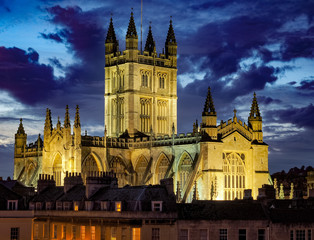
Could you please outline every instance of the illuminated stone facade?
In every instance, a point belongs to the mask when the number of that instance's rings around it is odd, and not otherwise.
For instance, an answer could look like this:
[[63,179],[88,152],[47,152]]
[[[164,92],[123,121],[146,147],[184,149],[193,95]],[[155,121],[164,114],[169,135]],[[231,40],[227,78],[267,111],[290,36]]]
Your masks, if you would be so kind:
[[235,110],[233,119],[217,124],[217,115],[209,88],[205,103],[201,125],[194,124],[193,133],[177,134],[177,45],[171,20],[165,44],[165,52],[157,55],[151,27],[150,27],[143,54],[138,48],[138,38],[132,13],[126,36],[126,51],[120,52],[114,29],[113,23],[111,19],[105,44],[106,49],[105,86],[105,120],[106,128],[102,137],[82,135],[79,112],[77,106],[73,128],[72,129],[67,106],[63,125],[59,120],[53,129],[50,110],[47,108],[43,143],[40,136],[35,144],[26,145],[26,135],[21,121],[15,140],[14,179],[18,179],[28,185],[36,185],[39,173],[54,175],[57,185],[62,185],[66,172],[81,172],[83,177],[91,172],[112,171],[116,173],[119,180],[119,186],[130,185],[159,184],[160,179],[173,177],[178,201],[189,202],[192,198],[216,200],[242,198],[244,189],[252,189],[253,198],[257,196],[259,187],[269,183],[268,162],[268,146],[263,141],[262,122],[256,96],[254,95],[250,114],[247,125],[237,118]]

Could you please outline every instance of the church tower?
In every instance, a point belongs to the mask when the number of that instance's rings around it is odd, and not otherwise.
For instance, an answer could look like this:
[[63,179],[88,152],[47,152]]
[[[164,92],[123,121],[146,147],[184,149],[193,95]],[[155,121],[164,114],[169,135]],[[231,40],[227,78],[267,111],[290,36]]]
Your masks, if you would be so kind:
[[210,140],[217,140],[217,116],[214,105],[211,93],[211,90],[209,86],[207,96],[205,103],[204,108],[202,115],[202,121],[201,130],[205,137],[210,138]]
[[105,43],[106,51],[105,82],[105,121],[108,137],[118,137],[124,133],[132,137],[142,133],[150,136],[151,132],[156,136],[172,134],[172,125],[177,130],[177,45],[171,20],[170,23],[168,33],[165,44],[166,53],[157,54],[151,26],[150,25],[145,46],[143,53],[138,48],[138,38],[133,13],[131,14],[126,35],[126,48],[122,53],[119,50],[112,19],[111,18]]

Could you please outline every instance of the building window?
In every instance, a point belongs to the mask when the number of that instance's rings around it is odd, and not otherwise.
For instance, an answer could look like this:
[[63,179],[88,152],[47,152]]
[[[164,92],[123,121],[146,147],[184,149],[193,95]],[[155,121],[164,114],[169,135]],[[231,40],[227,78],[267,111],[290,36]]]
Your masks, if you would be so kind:
[[207,240],[208,238],[208,233],[207,229],[200,229],[200,240]]
[[151,99],[145,98],[141,98],[140,100],[141,112],[140,116],[141,124],[141,131],[146,133],[150,132],[151,120]]
[[152,228],[152,240],[159,240],[160,238],[160,229],[158,228]]
[[157,131],[159,134],[163,134],[167,133],[167,116],[169,115],[168,112],[168,102],[164,100],[158,100],[157,103]]
[[19,240],[19,228],[11,228],[11,231],[10,240]]
[[80,229],[81,240],[85,240],[86,233],[85,230],[85,226],[81,226]]
[[296,240],[305,240],[305,230],[296,230]]
[[179,240],[188,240],[188,229],[180,229],[179,236]]
[[224,183],[224,199],[227,200],[242,199],[243,197],[245,186],[245,162],[243,158],[242,160],[240,153],[228,152],[230,153],[224,153],[223,156],[223,161]]
[[239,229],[239,240],[246,240],[246,229]]
[[132,228],[132,240],[140,240],[141,238],[141,231],[140,230],[142,229],[138,228]]
[[18,200],[8,200],[7,205],[7,209],[10,210],[18,210]]
[[91,240],[95,240],[96,238],[96,233],[95,226],[91,226]]
[[49,235],[48,229],[48,225],[49,224],[45,223],[43,225],[43,234],[44,238],[48,238],[48,233]]
[[76,226],[74,225],[72,225],[72,240],[76,240]]
[[66,240],[64,239],[66,239],[66,225],[62,225],[62,239]]
[[53,234],[52,238],[55,239],[57,239],[57,225],[55,224],[53,224]]
[[62,202],[57,202],[56,205],[56,210],[62,210]]
[[112,120],[112,124],[113,132],[117,133],[115,134],[120,134],[124,132],[125,128],[124,123],[124,98],[117,98],[112,100],[112,115],[113,119]]
[[74,211],[78,211],[79,209],[79,203],[78,202],[74,202]]
[[36,222],[34,225],[34,234],[33,234],[35,239],[37,239],[39,236],[39,226]]
[[50,202],[46,202],[46,210],[51,210],[52,208],[52,203]]
[[308,233],[308,240],[312,240],[311,235],[312,237],[311,231],[309,228]]
[[70,202],[65,202],[63,203],[64,207],[64,210],[70,210]]
[[294,240],[294,231],[292,229],[290,232],[290,240]]
[[108,210],[108,206],[107,208],[108,204],[108,202],[106,201],[102,201],[101,204],[101,210],[105,210],[104,211]]
[[265,240],[265,229],[258,229],[258,240]]
[[115,202],[115,211],[120,212],[121,212],[121,207],[122,209],[121,204],[121,202],[119,201],[120,202]]
[[162,201],[152,201],[152,211],[154,211],[161,212],[162,210]]
[[36,210],[40,210],[42,209],[41,205],[42,207],[42,203],[40,202],[36,202]]
[[117,228],[115,227],[111,227],[111,240],[116,240],[117,236],[116,238],[117,232]]
[[160,76],[159,79],[159,88],[160,88],[164,89],[165,87],[165,76]]
[[122,231],[121,236],[122,234],[122,240],[127,240],[127,228],[123,227],[122,226]]
[[227,234],[227,229],[219,229],[219,240],[227,240],[228,239]]

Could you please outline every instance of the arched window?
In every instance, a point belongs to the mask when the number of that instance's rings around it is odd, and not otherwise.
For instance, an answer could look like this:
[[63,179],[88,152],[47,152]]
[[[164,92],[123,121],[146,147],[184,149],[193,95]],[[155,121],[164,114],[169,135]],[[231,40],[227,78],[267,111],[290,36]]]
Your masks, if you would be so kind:
[[150,72],[148,71],[141,71],[141,86],[144,87],[149,87],[149,80]]
[[118,186],[121,187],[125,186],[125,185],[129,184],[129,181],[128,176],[126,171],[126,167],[124,163],[121,158],[117,157],[115,157],[111,160],[110,165],[110,171],[114,171],[112,172],[116,173],[116,177],[118,178]]
[[148,133],[150,132],[151,120],[151,99],[145,98],[141,98],[140,100],[141,112],[140,116],[141,124],[141,131],[144,132]]
[[241,199],[243,198],[244,191],[246,183],[245,172],[245,156],[244,154],[234,153],[223,153],[223,161],[224,183],[224,199],[227,200],[232,200],[236,198]]
[[159,157],[159,159],[156,166],[155,175],[155,180],[156,178],[155,184],[160,184],[160,180],[165,178],[165,175],[167,171],[170,164],[170,163],[167,157],[163,154]]
[[55,158],[53,165],[53,173],[54,179],[56,183],[57,186],[61,186],[62,184],[61,178],[62,168],[62,160],[60,155],[58,154]]
[[190,174],[192,171],[192,160],[190,156],[186,153],[184,153],[181,158],[180,161],[178,169],[179,177],[178,175],[178,180],[180,184],[180,188],[182,192],[183,191],[189,179]]
[[160,88],[164,89],[165,87],[165,80],[164,76],[160,76],[159,79],[159,88]]
[[86,177],[91,175],[95,172],[99,172],[100,170],[96,162],[96,161],[92,155],[89,155],[84,161],[82,164],[82,177],[85,182]]
[[168,105],[167,101],[163,100],[157,100],[157,132],[160,134],[165,134],[168,132],[167,125],[167,116],[169,115],[168,112]]
[[146,160],[144,156],[141,156],[138,161],[136,165],[135,170],[137,175],[136,184],[138,185],[145,184],[143,177],[144,177],[144,174],[148,165]]

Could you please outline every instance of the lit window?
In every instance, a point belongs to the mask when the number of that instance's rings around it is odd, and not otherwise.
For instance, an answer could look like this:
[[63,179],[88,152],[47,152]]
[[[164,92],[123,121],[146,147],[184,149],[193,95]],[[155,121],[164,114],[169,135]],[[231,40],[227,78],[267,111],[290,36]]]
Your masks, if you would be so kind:
[[258,240],[265,240],[265,229],[258,229]]
[[10,210],[17,210],[18,208],[18,200],[8,200],[7,205],[7,209]]
[[34,225],[34,238],[36,238],[36,240],[39,236],[39,226],[36,222]]
[[160,238],[160,229],[158,228],[152,228],[152,240],[159,240]]
[[81,235],[81,240],[85,240],[85,226],[81,226],[81,233],[80,231]]
[[121,202],[115,202],[115,211],[120,212],[121,212]]
[[140,233],[141,233],[140,229],[141,230],[140,228],[132,228],[132,240],[140,240],[141,238]]
[[246,229],[239,229],[239,240],[246,240]]
[[55,239],[57,239],[57,225],[55,224],[53,224],[53,236],[51,236]]
[[116,236],[117,228],[115,227],[111,227],[111,240],[116,240]]
[[96,239],[96,235],[95,237],[96,233],[95,230],[95,226],[91,226],[91,240],[95,240]]
[[66,239],[66,225],[63,225],[62,228],[62,239]]
[[72,240],[76,240],[76,226],[74,225],[72,225]]
[[152,211],[156,211],[161,212],[162,210],[162,201],[152,201]]
[[77,202],[75,202],[74,205],[74,211],[78,211],[79,210],[79,206]]
[[227,236],[227,229],[219,229],[219,240],[227,240],[228,239]]
[[188,240],[188,229],[180,229],[179,236],[179,240]]
[[19,228],[11,228],[11,233],[10,240],[19,240]]

